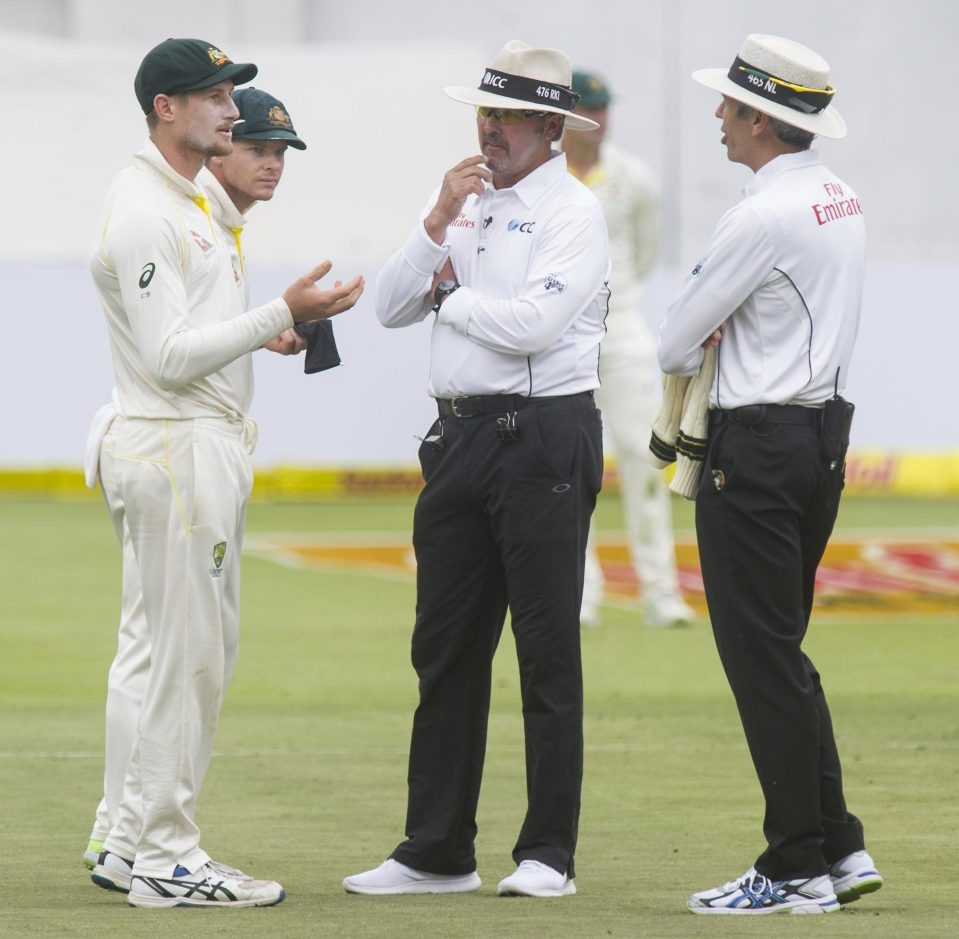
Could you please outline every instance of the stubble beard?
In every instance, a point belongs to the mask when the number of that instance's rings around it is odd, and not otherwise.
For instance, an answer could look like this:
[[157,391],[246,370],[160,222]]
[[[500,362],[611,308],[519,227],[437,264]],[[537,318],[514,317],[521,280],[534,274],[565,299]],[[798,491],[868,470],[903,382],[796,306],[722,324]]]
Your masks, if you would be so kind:
[[215,156],[228,156],[233,152],[234,146],[232,138],[225,140],[220,136],[218,131],[214,131],[209,138],[191,134],[186,137],[187,146],[196,153],[201,154],[205,159]]
[[[497,174],[504,172],[509,166],[510,162],[510,153],[505,140],[485,138],[482,150],[485,161],[487,167],[492,173]],[[503,149],[497,150],[490,150],[491,143]]]

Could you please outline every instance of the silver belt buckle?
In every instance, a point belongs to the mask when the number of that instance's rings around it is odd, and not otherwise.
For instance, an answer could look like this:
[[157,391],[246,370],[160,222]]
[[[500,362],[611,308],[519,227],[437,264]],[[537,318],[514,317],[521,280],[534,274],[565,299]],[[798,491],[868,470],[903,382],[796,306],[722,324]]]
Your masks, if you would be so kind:
[[455,417],[460,418],[464,418],[468,416],[460,412],[457,402],[464,399],[460,397],[450,399],[450,405],[452,413]]

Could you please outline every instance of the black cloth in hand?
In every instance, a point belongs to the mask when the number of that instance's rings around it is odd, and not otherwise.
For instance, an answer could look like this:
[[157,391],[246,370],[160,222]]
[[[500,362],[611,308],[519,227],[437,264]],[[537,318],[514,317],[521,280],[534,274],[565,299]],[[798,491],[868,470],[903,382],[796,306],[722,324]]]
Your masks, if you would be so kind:
[[341,361],[335,341],[332,324],[329,320],[319,320],[307,323],[296,324],[294,328],[298,335],[307,341],[307,348],[304,367],[305,374],[311,374],[329,369],[340,365]]

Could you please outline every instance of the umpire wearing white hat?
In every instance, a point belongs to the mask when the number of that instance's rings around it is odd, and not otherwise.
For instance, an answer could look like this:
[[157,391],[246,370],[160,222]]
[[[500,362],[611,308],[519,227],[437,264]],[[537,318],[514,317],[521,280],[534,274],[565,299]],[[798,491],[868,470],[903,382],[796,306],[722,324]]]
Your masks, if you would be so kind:
[[800,647],[811,615],[816,572],[834,524],[841,493],[852,406],[841,398],[861,314],[865,244],[862,206],[852,187],[824,166],[810,146],[815,134],[840,139],[846,126],[834,107],[828,65],[818,54],[794,41],[772,36],[749,35],[731,68],[696,71],[693,78],[724,95],[717,110],[728,158],[753,170],[742,201],[723,216],[709,245],[668,312],[661,331],[659,354],[663,371],[684,376],[698,371],[706,346],[717,346],[717,369],[710,396],[708,452],[696,502],[696,523],[705,592],[717,647],[736,700],[766,805],[764,830],[767,846],[747,872],[723,886],[693,894],[687,904],[694,913],[749,914],[830,912],[880,886],[882,880],[864,846],[862,823],[847,810],[830,714],[816,668]]
[[381,866],[345,879],[346,890],[366,894],[461,892],[479,889],[475,852],[476,816],[485,752],[493,657],[509,608],[520,670],[526,745],[527,813],[512,854],[518,868],[498,884],[498,894],[554,897],[575,894],[573,879],[582,774],[582,679],[579,620],[586,536],[602,474],[601,423],[593,398],[607,300],[608,253],[605,220],[597,198],[567,172],[565,155],[551,148],[564,129],[589,130],[596,124],[573,113],[570,61],[560,52],[512,41],[503,48],[476,88],[447,87],[447,95],[474,106],[481,154],[464,159],[446,174],[402,248],[388,260],[377,280],[375,302],[381,323],[396,328],[432,319],[429,392],[437,401],[438,416],[418,451],[426,483],[416,506],[413,531],[418,589],[412,653],[421,699],[414,718],[408,777],[407,837]]

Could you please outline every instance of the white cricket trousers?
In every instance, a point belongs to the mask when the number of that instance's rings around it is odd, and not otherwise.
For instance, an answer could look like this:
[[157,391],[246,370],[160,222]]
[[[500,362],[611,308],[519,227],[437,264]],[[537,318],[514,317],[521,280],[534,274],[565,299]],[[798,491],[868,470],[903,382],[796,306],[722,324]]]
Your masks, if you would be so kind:
[[[618,310],[607,316],[607,334],[601,345],[599,373],[601,385],[594,395],[602,412],[604,428],[609,434],[616,460],[631,557],[640,583],[642,604],[655,610],[659,604],[681,602],[669,494],[661,473],[648,462],[647,455],[652,423],[655,419],[661,399],[660,376],[655,357],[655,342],[639,316],[632,311]],[[604,581],[592,527],[587,548],[583,603],[584,619],[594,616],[603,594]]]
[[[97,808],[95,822],[90,836],[92,840],[104,841],[119,817],[119,808],[122,801],[127,768],[136,739],[140,711],[149,673],[150,657],[150,639],[145,613],[139,570],[126,517],[125,506],[117,492],[112,455],[108,450],[107,460],[101,462],[101,484],[105,492],[112,523],[122,551],[122,588],[120,620],[116,655],[109,671],[107,696],[103,795]],[[135,810],[136,816],[142,814],[138,801]]]
[[[106,796],[110,802],[117,765],[129,746],[117,816],[105,843],[106,850],[134,860],[137,875],[169,877],[178,864],[194,871],[210,858],[199,846],[200,834],[195,822],[196,802],[209,765],[222,698],[237,659],[239,632],[240,561],[246,508],[253,481],[243,422],[222,419],[152,420],[116,417],[101,446],[100,474],[107,505],[123,549],[124,571],[121,625],[117,656],[109,673]],[[139,712],[131,738],[123,742],[124,726],[128,735],[139,695]],[[121,729],[111,741],[111,720]]]

